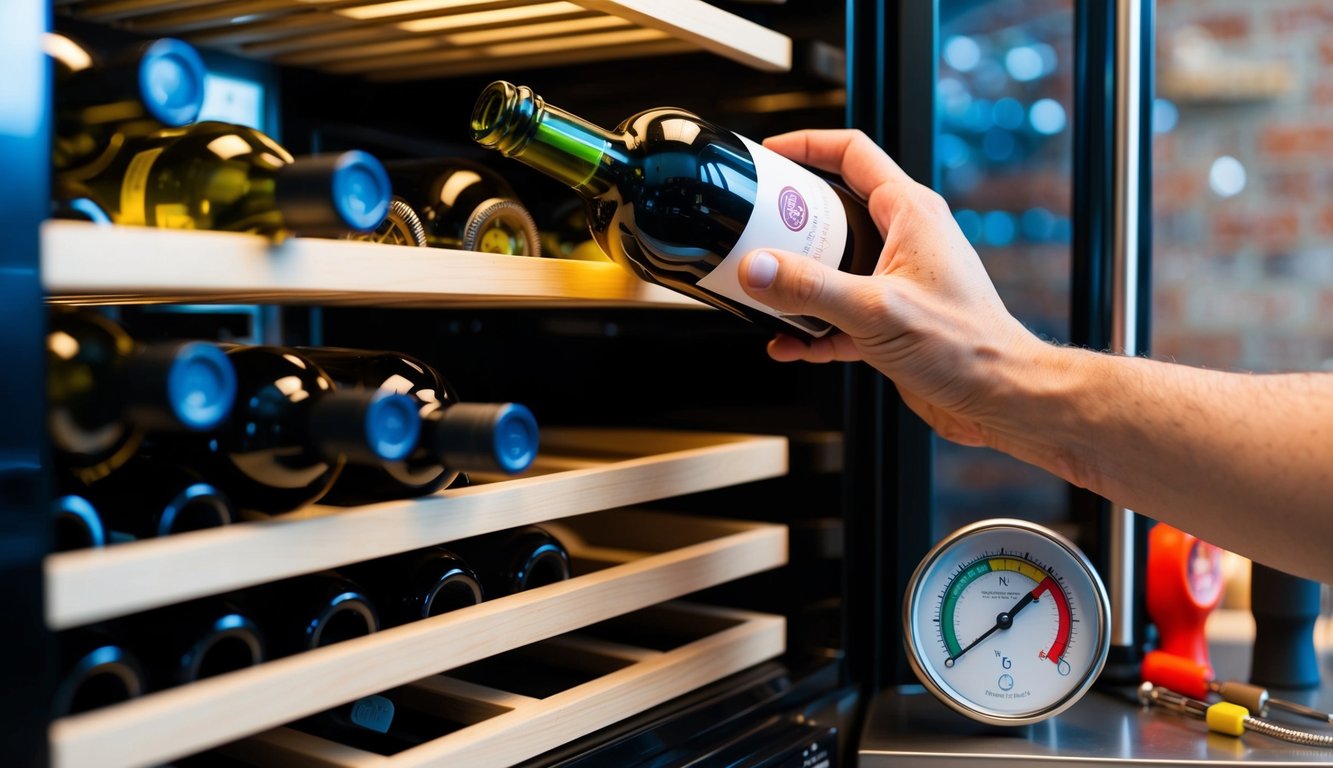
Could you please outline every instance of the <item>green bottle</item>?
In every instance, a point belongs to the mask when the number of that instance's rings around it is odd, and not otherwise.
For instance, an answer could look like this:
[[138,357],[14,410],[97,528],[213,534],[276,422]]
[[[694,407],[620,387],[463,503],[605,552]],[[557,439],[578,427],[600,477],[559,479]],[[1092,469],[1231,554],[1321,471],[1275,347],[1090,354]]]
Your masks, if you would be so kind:
[[745,294],[737,274],[738,262],[750,251],[764,246],[797,253],[853,274],[870,274],[876,265],[884,242],[863,201],[838,178],[805,167],[680,108],[657,108],[634,114],[609,131],[547,103],[527,87],[499,81],[483,89],[470,120],[473,139],[567,184],[583,198],[592,235],[606,255],[642,278],[797,337],[820,337],[833,330],[826,322],[814,318],[780,314]]
[[42,44],[53,64],[54,77],[53,164],[58,172],[90,164],[97,166],[109,162],[126,138],[146,135],[164,128],[184,126],[196,120],[203,106],[206,69],[196,49],[183,41],[170,38],[156,39],[103,56],[66,35],[47,33]]
[[265,133],[245,126],[213,121],[207,121],[127,140],[111,162],[90,177],[77,179],[116,224],[182,229],[197,229],[255,233],[279,240],[289,235],[343,236],[349,231],[367,231],[379,226],[388,211],[391,186],[383,167],[375,157],[357,150],[295,158]]

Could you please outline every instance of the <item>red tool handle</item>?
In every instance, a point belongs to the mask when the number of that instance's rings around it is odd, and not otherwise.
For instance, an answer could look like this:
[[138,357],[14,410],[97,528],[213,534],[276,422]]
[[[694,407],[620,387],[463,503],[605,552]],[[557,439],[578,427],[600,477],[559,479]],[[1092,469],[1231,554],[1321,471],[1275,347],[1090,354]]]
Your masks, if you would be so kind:
[[1159,650],[1153,650],[1146,654],[1143,661],[1141,674],[1143,681],[1178,692],[1195,699],[1205,700],[1210,692],[1209,684],[1213,678],[1212,669],[1206,665]]

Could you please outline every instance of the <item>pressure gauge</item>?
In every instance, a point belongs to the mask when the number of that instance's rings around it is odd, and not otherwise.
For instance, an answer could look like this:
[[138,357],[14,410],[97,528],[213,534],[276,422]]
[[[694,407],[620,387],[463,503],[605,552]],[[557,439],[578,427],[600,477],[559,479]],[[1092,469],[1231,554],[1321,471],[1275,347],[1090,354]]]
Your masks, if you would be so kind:
[[1105,588],[1089,561],[1074,544],[1053,531],[1027,521],[994,518],[961,528],[937,544],[917,567],[909,583],[904,608],[904,640],[909,661],[923,685],[953,709],[976,720],[995,725],[1023,725],[1052,717],[1073,704],[1089,689],[1104,666],[1109,648],[1110,610]]

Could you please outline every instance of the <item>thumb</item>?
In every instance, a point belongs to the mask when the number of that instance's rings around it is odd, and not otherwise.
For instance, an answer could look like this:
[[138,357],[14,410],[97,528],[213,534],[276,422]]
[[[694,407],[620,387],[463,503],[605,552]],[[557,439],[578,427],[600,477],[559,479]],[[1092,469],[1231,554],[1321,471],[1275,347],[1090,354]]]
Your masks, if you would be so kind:
[[812,316],[831,323],[844,331],[852,331],[860,315],[854,305],[858,277],[825,265],[812,258],[771,249],[749,252],[738,266],[740,284],[750,297],[784,314]]

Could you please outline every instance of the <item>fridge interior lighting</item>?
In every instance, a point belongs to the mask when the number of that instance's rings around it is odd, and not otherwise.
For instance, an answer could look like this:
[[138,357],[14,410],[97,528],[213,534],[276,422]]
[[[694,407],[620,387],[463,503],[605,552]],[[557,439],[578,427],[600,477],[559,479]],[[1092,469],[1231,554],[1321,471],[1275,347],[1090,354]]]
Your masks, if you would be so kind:
[[547,40],[539,40],[494,46],[484,49],[490,56],[499,57],[529,55],[570,49],[602,47],[664,39],[671,37],[665,32],[653,29],[634,29],[616,32],[593,34]]
[[629,26],[629,21],[619,17],[607,15],[598,17],[568,20],[452,34],[442,39],[449,44],[460,46],[482,45],[504,40],[544,38],[567,34],[573,32],[585,32]]
[[377,3],[333,10],[337,14],[360,20],[375,19],[437,11],[444,11],[489,3],[495,0],[398,0],[394,2]]
[[543,17],[585,12],[583,8],[572,3],[562,1],[494,10],[427,18],[398,23],[399,28],[412,32],[429,32],[457,28],[497,24]]

